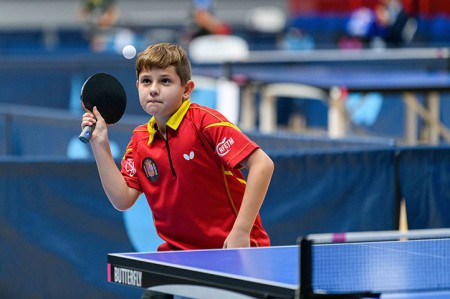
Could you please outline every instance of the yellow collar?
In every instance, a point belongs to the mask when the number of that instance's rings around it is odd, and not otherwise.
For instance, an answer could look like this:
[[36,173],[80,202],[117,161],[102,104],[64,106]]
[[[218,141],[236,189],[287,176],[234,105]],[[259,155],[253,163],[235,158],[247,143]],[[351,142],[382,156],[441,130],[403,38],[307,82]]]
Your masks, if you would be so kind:
[[[188,110],[191,104],[190,100],[188,99],[184,101],[183,101],[182,105],[179,108],[169,119],[166,124],[166,126],[167,126],[174,130],[177,130],[180,124]],[[149,146],[152,142],[157,131],[155,124],[156,124],[156,120],[154,116],[152,116],[152,117],[147,124],[147,128],[149,135],[148,144]]]

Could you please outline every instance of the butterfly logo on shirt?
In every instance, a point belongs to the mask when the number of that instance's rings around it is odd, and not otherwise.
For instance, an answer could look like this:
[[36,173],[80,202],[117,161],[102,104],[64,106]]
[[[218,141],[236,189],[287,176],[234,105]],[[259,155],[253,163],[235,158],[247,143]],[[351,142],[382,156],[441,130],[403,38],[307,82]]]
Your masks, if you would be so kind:
[[193,159],[194,157],[194,152],[192,151],[188,154],[183,154],[183,157],[188,161]]

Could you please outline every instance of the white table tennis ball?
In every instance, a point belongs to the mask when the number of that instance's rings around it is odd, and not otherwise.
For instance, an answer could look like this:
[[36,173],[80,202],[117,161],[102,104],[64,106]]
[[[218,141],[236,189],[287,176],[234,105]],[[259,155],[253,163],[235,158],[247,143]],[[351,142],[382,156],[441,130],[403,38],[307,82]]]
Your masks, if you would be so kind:
[[122,53],[125,58],[129,59],[133,59],[135,56],[137,52],[135,47],[132,45],[127,45],[122,49]]

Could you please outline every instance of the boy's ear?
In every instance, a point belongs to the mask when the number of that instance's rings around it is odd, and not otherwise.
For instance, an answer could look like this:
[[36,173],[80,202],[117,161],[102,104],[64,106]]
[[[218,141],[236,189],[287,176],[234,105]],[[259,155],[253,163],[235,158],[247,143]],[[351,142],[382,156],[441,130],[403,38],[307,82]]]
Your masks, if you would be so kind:
[[184,89],[183,98],[185,100],[189,98],[195,86],[194,82],[191,80],[189,80],[185,85]]

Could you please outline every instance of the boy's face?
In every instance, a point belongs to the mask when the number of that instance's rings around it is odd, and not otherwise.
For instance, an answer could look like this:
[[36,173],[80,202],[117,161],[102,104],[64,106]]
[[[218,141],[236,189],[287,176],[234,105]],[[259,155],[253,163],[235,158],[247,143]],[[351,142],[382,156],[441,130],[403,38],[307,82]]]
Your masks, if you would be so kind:
[[155,68],[149,69],[144,69],[139,75],[136,85],[138,89],[140,103],[143,109],[149,114],[154,116],[158,120],[165,122],[175,113],[182,104],[183,100],[188,99],[194,86],[193,82],[189,81],[185,86],[181,86],[181,79],[177,74],[174,66],[170,66],[164,69]]

